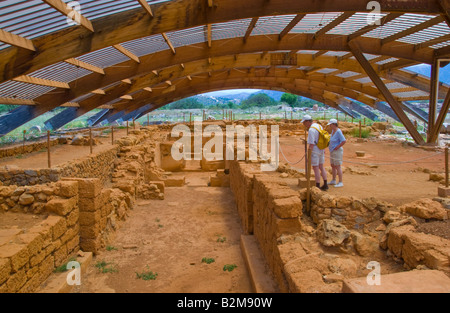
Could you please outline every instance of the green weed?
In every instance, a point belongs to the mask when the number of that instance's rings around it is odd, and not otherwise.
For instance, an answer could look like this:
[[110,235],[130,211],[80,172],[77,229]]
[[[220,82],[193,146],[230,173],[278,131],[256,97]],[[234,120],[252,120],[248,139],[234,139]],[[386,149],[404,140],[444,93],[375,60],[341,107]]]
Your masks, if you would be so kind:
[[107,263],[107,262],[103,260],[98,262],[95,265],[96,269],[97,267],[101,273],[111,273],[116,272],[118,271],[112,263]]
[[230,272],[234,270],[237,266],[238,265],[232,264],[226,264],[225,266],[224,264],[223,271],[228,271]]
[[137,279],[142,279],[146,281],[151,280],[156,280],[158,273],[154,273],[151,271],[149,271],[149,266],[147,265],[146,267],[147,271],[144,271],[140,273],[136,272],[136,275]]
[[216,261],[215,260],[214,258],[207,258],[205,256],[202,260],[202,263],[210,264]]

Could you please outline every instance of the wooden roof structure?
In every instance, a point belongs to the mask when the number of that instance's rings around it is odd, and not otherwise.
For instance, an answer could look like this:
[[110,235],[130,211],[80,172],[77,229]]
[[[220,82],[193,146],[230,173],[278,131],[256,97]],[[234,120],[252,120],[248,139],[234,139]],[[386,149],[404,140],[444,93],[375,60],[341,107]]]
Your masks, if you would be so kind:
[[[0,3],[0,103],[21,105],[0,118],[0,137],[40,115],[60,106],[67,108],[49,123],[56,128],[96,108],[104,108],[99,120],[136,113],[140,116],[176,100],[204,92],[235,88],[253,88],[285,91],[313,99],[351,115],[358,107],[364,113],[364,106],[387,111],[400,120],[417,143],[426,143],[405,112],[415,115],[428,123],[427,143],[435,143],[450,106],[450,88],[439,81],[439,68],[450,61],[450,0],[379,0],[381,12],[375,14],[366,0],[246,0],[78,0],[5,0]],[[404,69],[415,64],[430,64],[432,69],[431,78]],[[407,102],[415,100],[429,100],[429,112],[419,112]],[[437,110],[437,100],[444,100],[441,111]]]

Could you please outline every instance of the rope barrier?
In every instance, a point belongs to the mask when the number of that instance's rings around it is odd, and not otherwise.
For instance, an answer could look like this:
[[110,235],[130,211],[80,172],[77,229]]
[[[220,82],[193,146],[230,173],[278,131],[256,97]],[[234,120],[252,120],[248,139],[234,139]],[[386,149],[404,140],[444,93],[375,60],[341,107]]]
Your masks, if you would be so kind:
[[279,145],[279,148],[281,153],[283,157],[289,164],[294,165],[295,165],[301,162],[305,157],[305,155],[303,155],[303,156],[299,161],[294,163],[294,162],[289,161],[284,154],[282,150],[281,145]]
[[[364,165],[368,166],[373,165],[396,165],[400,164],[413,163],[422,160],[427,159],[443,154],[443,152],[439,152],[430,156],[423,157],[416,159],[407,161],[403,161],[386,163],[369,163],[355,162],[343,160],[343,162],[348,163],[360,165]],[[325,154],[325,157],[331,160],[338,160],[335,158],[330,157],[332,156],[326,156]],[[312,151],[313,154],[321,156],[322,155],[314,152],[313,153]]]

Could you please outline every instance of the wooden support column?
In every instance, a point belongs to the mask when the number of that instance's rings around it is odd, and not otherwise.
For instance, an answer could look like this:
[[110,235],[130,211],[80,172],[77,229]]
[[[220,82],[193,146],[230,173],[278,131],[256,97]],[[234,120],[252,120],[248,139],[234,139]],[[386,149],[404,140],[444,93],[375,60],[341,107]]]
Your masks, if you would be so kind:
[[413,138],[417,144],[423,144],[425,143],[423,139],[405,113],[401,107],[400,103],[397,101],[391,93],[363,54],[358,44],[354,41],[350,41],[348,44],[353,54],[372,81],[384,97],[390,106],[397,116],[401,121],[409,133]]
[[443,103],[437,119],[432,130],[431,129],[431,133],[429,129],[430,136],[428,137],[429,142],[436,142],[437,140],[442,126],[445,121],[446,116],[450,108],[450,91],[449,91]]
[[427,143],[434,143],[432,134],[435,127],[436,117],[436,109],[438,97],[439,77],[439,69],[440,61],[437,59],[435,59],[432,64],[430,82],[430,89],[429,112],[428,120]]

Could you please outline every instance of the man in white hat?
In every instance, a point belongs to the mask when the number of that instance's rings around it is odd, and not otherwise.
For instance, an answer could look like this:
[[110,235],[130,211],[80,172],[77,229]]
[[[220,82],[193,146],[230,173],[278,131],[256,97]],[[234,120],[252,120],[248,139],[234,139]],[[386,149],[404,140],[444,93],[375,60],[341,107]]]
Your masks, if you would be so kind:
[[[331,127],[331,135],[329,147],[330,155],[330,161],[332,169],[332,176],[333,178],[329,185],[333,185],[336,187],[343,187],[343,175],[341,166],[343,161],[343,154],[344,150],[343,147],[346,143],[346,139],[343,134],[341,130],[338,126],[338,121],[335,119],[331,119],[327,125]],[[336,185],[336,176],[339,176],[339,181]]]
[[[327,182],[327,174],[324,167],[325,159],[325,151],[318,148],[317,144],[319,140],[320,135],[318,130],[322,130],[323,129],[321,125],[317,123],[314,123],[312,117],[309,115],[305,115],[301,121],[305,127],[306,130],[308,130],[308,138],[307,142],[309,147],[312,151],[311,160],[311,165],[314,171],[315,177],[316,187],[317,187],[324,191],[329,189]],[[320,188],[320,179],[321,175],[324,181],[324,185]]]

